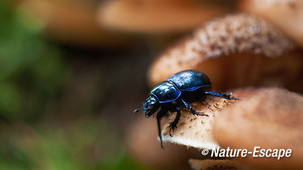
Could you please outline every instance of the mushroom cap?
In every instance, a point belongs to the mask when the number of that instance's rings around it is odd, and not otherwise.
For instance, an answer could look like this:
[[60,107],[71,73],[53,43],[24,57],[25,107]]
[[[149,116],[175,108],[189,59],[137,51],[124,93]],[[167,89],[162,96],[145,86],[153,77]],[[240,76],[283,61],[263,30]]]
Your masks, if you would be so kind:
[[240,148],[244,148],[249,151],[253,151],[255,146],[259,146],[265,149],[292,149],[292,154],[290,158],[280,158],[282,159],[264,157],[264,158],[258,158],[248,157],[244,159],[239,158],[240,162],[250,165],[258,166],[267,169],[302,169],[303,145],[302,147],[303,135],[303,96],[283,89],[275,88],[261,88],[259,89],[251,90],[251,92],[230,107],[225,109],[220,113],[220,117],[217,117],[214,124],[213,134],[215,139],[221,147]]
[[233,100],[228,100],[220,98],[210,97],[208,99],[202,102],[198,102],[191,104],[196,111],[201,112],[209,116],[197,116],[192,114],[186,110],[182,110],[181,117],[176,129],[172,132],[172,136],[169,135],[169,126],[170,122],[174,119],[174,115],[168,118],[164,124],[162,132],[162,138],[164,142],[169,142],[184,145],[188,147],[192,147],[202,149],[204,148],[211,149],[215,148],[219,146],[213,138],[213,133],[212,131],[213,127],[213,123],[216,117],[220,116],[219,111],[227,107],[235,101]]
[[98,13],[98,18],[100,25],[112,29],[130,32],[149,33],[168,33],[186,31],[195,27],[202,23],[204,21],[212,17],[216,16],[225,12],[226,10],[222,8],[217,6],[213,6],[210,8],[197,4],[193,1],[175,0],[120,0],[115,1],[111,1],[106,4],[101,6]]
[[[163,120],[163,124],[162,135],[163,142],[168,142],[195,148],[199,149],[213,149],[219,146],[213,136],[213,128],[215,120],[216,119],[221,116],[221,111],[233,106],[236,103],[240,100],[229,100],[221,98],[216,97],[208,96],[206,100],[202,101],[198,101],[191,104],[194,109],[199,112],[203,114],[207,114],[209,116],[199,116],[191,114],[188,110],[181,110],[181,117],[176,129],[170,133],[172,136],[169,135],[169,128],[170,122],[174,119],[175,115],[171,115],[166,119]],[[241,99],[241,98],[252,95],[255,91],[251,88],[245,88],[233,92],[232,96],[236,97]]]
[[243,0],[240,4],[240,10],[258,15],[266,19],[271,22],[282,30],[291,37],[299,44],[303,47],[303,1],[301,0]]
[[21,9],[31,16],[35,21],[43,26],[43,30],[49,38],[53,39],[57,41],[62,42],[69,45],[79,46],[94,47],[110,47],[129,44],[130,42],[130,38],[124,35],[119,34],[107,31],[99,27],[95,18],[95,9],[90,3],[83,1],[71,1],[49,0],[25,0],[19,4]]
[[207,74],[212,82],[214,89],[225,90],[242,87],[251,86],[283,86],[297,91],[302,90],[303,82],[298,83],[298,78],[302,73],[302,51],[296,48],[294,43],[277,28],[264,20],[255,16],[246,14],[232,14],[207,22],[182,41],[166,50],[154,61],[150,68],[148,75],[150,85],[152,86],[164,80],[171,75],[182,70],[198,70]]
[[[168,133],[169,120],[165,123],[163,131],[163,141],[175,143],[199,149],[205,148],[212,149],[216,146],[224,148],[230,147],[232,149],[246,149],[253,152],[255,146],[259,146],[263,149],[292,149],[292,157],[279,159],[266,157],[262,158],[255,158],[249,155],[245,158],[235,157],[236,161],[245,166],[269,169],[303,169],[301,159],[303,155],[303,150],[302,143],[303,137],[302,133],[303,125],[303,96],[280,88],[249,88],[236,91],[232,94],[241,100],[233,101],[222,99],[215,100],[211,98],[201,103],[194,103],[197,110],[209,115],[209,117],[201,116],[193,116],[187,111],[183,111],[180,122],[171,137]],[[191,161],[191,165],[196,167],[200,166],[202,162]]]

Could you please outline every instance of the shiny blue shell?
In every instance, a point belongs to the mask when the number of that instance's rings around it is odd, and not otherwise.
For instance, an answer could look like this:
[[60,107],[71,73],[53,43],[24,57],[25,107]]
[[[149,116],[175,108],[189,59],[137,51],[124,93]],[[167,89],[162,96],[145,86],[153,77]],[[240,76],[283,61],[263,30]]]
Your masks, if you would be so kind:
[[181,94],[181,92],[173,83],[169,82],[163,82],[154,87],[150,93],[151,94],[153,95],[158,99],[159,103],[165,103],[175,101]]
[[183,71],[175,74],[171,76],[166,80],[172,82],[178,87],[179,90],[184,91],[194,91],[203,87],[207,88],[211,88],[211,83],[208,77],[204,74],[200,72],[193,70],[189,70],[187,71]]
[[162,82],[157,85],[151,90],[150,95],[154,96],[158,99],[159,103],[168,103],[176,100],[181,96],[182,92],[192,92],[199,89],[204,88],[206,89],[204,90],[210,90],[211,88],[211,84],[209,78],[204,74],[200,72],[192,70],[186,70],[188,71],[183,71],[175,74],[169,77],[166,81]]

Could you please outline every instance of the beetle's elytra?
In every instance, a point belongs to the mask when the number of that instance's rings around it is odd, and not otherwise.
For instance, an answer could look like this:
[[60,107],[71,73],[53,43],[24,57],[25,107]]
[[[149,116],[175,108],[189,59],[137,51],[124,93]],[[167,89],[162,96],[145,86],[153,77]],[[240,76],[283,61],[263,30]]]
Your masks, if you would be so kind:
[[[176,112],[176,116],[174,120],[170,123],[169,128],[169,134],[171,137],[171,130],[174,130],[176,128],[181,115],[180,108],[186,108],[194,115],[207,116],[207,115],[199,113],[192,108],[189,103],[200,100],[205,100],[206,96],[210,95],[227,99],[238,99],[228,94],[224,94],[213,92],[211,92],[212,88],[211,83],[208,77],[203,73],[197,71],[191,70],[179,72],[169,77],[169,78],[155,86],[150,92],[148,97],[143,105],[144,113],[146,117],[149,117],[157,112],[156,119],[157,119],[158,133],[161,143],[161,147],[163,147],[162,143],[162,139],[160,123],[161,118],[169,112]],[[136,109],[135,112],[139,111],[139,109]]]

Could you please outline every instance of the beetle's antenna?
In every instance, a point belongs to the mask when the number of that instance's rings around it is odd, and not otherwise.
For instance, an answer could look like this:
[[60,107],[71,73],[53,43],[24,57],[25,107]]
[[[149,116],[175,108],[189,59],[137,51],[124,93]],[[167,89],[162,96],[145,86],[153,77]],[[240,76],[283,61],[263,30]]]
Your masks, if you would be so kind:
[[142,106],[138,107],[138,108],[134,110],[134,113],[136,113],[140,111],[143,107],[144,106]]

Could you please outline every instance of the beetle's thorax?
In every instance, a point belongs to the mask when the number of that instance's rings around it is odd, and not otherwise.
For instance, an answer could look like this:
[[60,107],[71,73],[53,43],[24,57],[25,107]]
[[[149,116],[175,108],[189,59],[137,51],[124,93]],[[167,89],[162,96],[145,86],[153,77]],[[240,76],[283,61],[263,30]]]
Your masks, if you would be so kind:
[[159,103],[168,103],[174,101],[181,95],[181,91],[177,88],[175,84],[169,81],[165,81],[163,82],[162,82],[157,85],[151,90],[150,95],[153,95],[158,99]]

